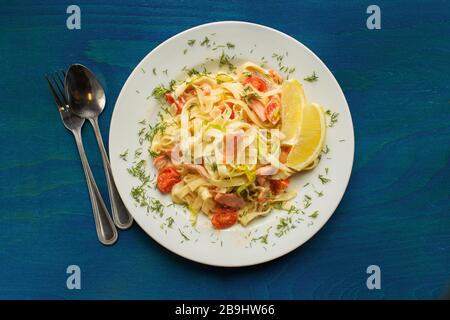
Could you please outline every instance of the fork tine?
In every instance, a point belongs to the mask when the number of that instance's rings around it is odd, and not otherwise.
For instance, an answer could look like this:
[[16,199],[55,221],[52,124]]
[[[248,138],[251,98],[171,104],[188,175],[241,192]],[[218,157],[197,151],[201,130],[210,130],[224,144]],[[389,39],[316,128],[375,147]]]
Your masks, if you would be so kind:
[[[62,88],[65,89],[65,74],[63,70],[59,70],[59,72],[55,72],[56,75]],[[66,91],[63,91],[64,95],[64,99],[66,97],[65,92]],[[62,78],[60,74],[64,75],[62,76]]]
[[63,108],[63,104],[58,96],[58,95],[55,90],[48,76],[46,75],[45,77],[49,85],[50,89],[52,93],[59,110],[60,109]]
[[60,97],[64,103],[64,105],[67,105],[67,101],[66,101],[64,89],[64,85],[61,86],[60,83],[61,80],[59,79],[58,74],[57,72],[56,72],[52,74],[53,81],[60,95]]

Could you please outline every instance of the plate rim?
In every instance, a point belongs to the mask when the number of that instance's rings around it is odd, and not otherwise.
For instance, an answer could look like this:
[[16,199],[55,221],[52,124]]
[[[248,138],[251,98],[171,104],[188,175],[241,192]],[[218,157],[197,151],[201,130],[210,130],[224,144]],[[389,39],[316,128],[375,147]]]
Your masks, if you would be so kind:
[[[216,26],[232,24],[238,24],[261,28],[275,33],[281,36],[293,41],[314,56],[330,76],[332,80],[339,90],[338,90],[345,104],[349,119],[349,127],[351,134],[351,160],[350,169],[345,180],[345,186],[342,193],[333,209],[331,211],[330,215],[319,224],[316,230],[312,233],[301,243],[293,247],[289,247],[281,249],[271,256],[261,259],[255,259],[255,261],[250,263],[216,263],[195,257],[190,257],[183,252],[185,251],[176,252],[151,235],[138,221],[132,214],[133,210],[131,210],[123,200],[125,206],[141,229],[153,240],[165,249],[176,255],[184,258],[188,260],[207,265],[218,267],[231,267],[236,268],[256,265],[269,262],[284,256],[302,246],[322,230],[323,226],[327,223],[334,214],[341,202],[347,190],[353,170],[355,149],[355,138],[353,121],[349,105],[342,89],[334,75],[323,61],[310,49],[302,43],[293,37],[277,29],[256,23],[244,21],[230,20],[226,20],[207,23],[195,26],[180,32],[170,37],[158,45],[145,55],[134,68],[122,86],[115,102],[110,122],[108,140],[108,153],[111,160],[112,128],[117,121],[117,116],[116,107],[118,102],[124,94],[124,89],[134,76],[140,69],[143,63],[158,49],[167,43],[179,37],[181,37],[186,33],[210,26]],[[111,170],[115,180],[113,167],[111,164]],[[118,187],[119,195],[122,196]]]

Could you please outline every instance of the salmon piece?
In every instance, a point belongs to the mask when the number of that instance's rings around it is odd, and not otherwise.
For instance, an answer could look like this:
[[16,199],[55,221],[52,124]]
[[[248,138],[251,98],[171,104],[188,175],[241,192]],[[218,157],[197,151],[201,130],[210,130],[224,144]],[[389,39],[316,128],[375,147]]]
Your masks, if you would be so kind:
[[220,204],[229,207],[237,209],[239,209],[243,208],[246,204],[243,198],[235,194],[229,193],[217,193],[214,198],[215,201]]
[[251,109],[252,109],[263,122],[267,120],[267,119],[264,106],[260,101],[256,100],[252,100],[250,104]]
[[159,171],[163,170],[170,162],[168,157],[166,156],[168,155],[162,154],[164,155],[157,156],[153,161],[153,163],[156,169]]

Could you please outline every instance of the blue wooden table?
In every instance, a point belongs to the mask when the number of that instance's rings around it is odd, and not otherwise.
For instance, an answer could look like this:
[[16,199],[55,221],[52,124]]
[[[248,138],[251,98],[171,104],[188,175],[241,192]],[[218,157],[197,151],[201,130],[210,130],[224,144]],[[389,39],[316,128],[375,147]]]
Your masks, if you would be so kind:
[[[373,1],[172,1],[80,1],[75,2],[81,9],[81,30],[68,30],[66,25],[68,1],[0,1],[0,106],[1,110],[0,127],[0,298],[99,299],[113,298],[140,299],[188,298],[259,299],[339,299],[440,298],[450,285],[450,5],[447,0],[375,1],[381,9],[381,30],[369,30],[366,26],[367,8]],[[120,234],[120,241],[113,247],[103,247],[97,240],[84,177],[72,136],[63,128],[43,74],[76,62],[86,64],[97,74],[106,88],[108,103],[99,123],[106,143],[113,106],[123,84],[131,71],[144,55],[167,38],[195,25],[219,20],[241,20],[259,23],[278,29],[300,40],[322,58],[339,81],[347,97],[354,121],[356,144],[354,169],[347,192],[333,217],[319,233],[302,247],[282,258],[259,266],[235,269],[215,268],[197,264],[176,256],[159,246],[137,226]],[[107,191],[101,163],[92,131],[87,125],[83,133],[89,159],[102,192],[107,198]],[[81,267],[81,290],[68,290],[66,269],[70,264]],[[381,290],[368,290],[366,267],[377,264],[381,269]]]

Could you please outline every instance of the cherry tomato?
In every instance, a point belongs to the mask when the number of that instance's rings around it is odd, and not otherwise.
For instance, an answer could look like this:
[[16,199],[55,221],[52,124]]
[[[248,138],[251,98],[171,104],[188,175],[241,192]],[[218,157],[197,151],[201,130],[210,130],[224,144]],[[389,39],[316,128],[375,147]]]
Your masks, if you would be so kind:
[[268,89],[266,82],[260,78],[256,76],[253,76],[246,78],[243,85],[250,84],[256,89],[261,92],[266,92]]
[[167,193],[171,192],[173,186],[177,183],[181,181],[181,176],[177,170],[176,171],[175,167],[171,166],[166,168],[159,173],[157,180],[157,186],[159,190],[163,193]]
[[272,97],[267,105],[265,110],[265,114],[267,118],[272,124],[277,124],[280,119],[280,112],[281,108],[279,99],[277,98]]
[[270,181],[272,193],[278,194],[282,192],[287,188],[289,184],[289,180],[287,179],[283,179],[279,180],[272,180]]
[[228,228],[235,224],[236,223],[238,218],[238,214],[236,210],[229,208],[217,208],[214,212],[211,220],[212,224],[215,229],[223,229]]

